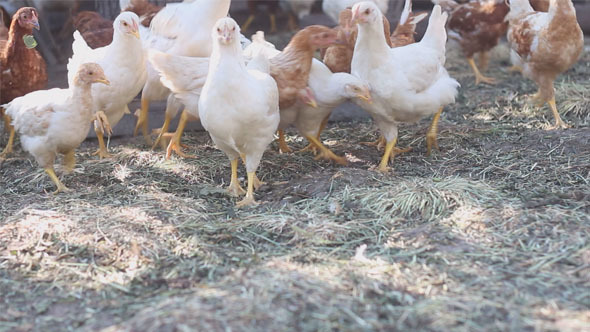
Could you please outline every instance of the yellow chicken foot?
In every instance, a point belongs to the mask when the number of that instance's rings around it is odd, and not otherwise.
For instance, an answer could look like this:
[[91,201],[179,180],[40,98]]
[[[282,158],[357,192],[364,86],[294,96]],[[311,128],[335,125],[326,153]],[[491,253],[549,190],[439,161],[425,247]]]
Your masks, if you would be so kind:
[[293,151],[287,144],[285,140],[285,134],[284,130],[279,129],[278,132],[278,136],[279,136],[278,140],[279,148],[280,153],[292,153]]
[[138,118],[134,132],[134,136],[137,136],[140,127],[143,135],[147,145],[150,146],[152,145],[152,141],[149,135],[148,130],[148,118],[149,104],[150,104],[149,100],[141,98],[141,109],[136,110],[135,114]]
[[443,107],[441,107],[438,112],[434,115],[433,119],[429,128],[426,136],[427,150],[427,156],[431,155],[432,150],[433,146],[436,150],[440,150],[437,142],[438,124],[441,115],[443,110]]
[[247,206],[253,206],[258,205],[254,198],[253,192],[254,192],[254,180],[256,176],[254,172],[249,172],[247,173],[248,179],[248,185],[246,194],[245,198],[236,204],[236,207],[239,208]]
[[161,129],[160,130],[158,135],[152,146],[152,150],[155,150],[156,146],[160,144],[162,149],[165,150],[167,146],[165,141],[161,139],[167,134],[171,120],[171,118],[167,113],[165,116],[165,120]]
[[480,67],[482,72],[483,72],[487,71],[489,63],[489,53],[484,51],[479,53],[479,69]]
[[[5,148],[4,149],[0,154],[0,158],[6,158],[9,154],[13,153],[13,147],[15,134],[15,130],[13,126],[9,124],[10,132],[8,141]],[[11,118],[7,115],[4,116],[6,122],[7,117],[9,119]]]
[[[254,178],[254,183],[253,183],[255,191],[256,190],[258,190],[261,186],[266,184],[266,182],[261,181],[257,176],[255,173]],[[241,159],[244,165],[246,165],[246,158],[245,154],[240,154]]]
[[561,118],[557,110],[555,98],[554,97],[548,102],[553,113],[555,120],[555,124],[553,128],[556,129],[566,129],[570,127],[561,119]]
[[397,138],[395,138],[392,142],[388,142],[385,148],[385,151],[381,160],[378,170],[381,172],[385,173],[389,171],[389,169],[388,164],[390,160],[393,161],[394,157],[400,154],[408,152],[412,150],[412,148],[400,149],[395,147],[395,146],[397,142]]
[[361,142],[360,144],[368,146],[375,146],[379,152],[381,150],[386,146],[386,141],[384,137],[381,135],[376,141],[370,142]]
[[276,15],[271,13],[270,15],[269,13],[270,25],[270,33],[276,33],[277,31],[276,19]]
[[173,151],[178,155],[183,158],[194,158],[196,157],[185,153],[181,150],[182,144],[180,143],[183,132],[188,121],[189,115],[186,111],[183,111],[176,131],[172,137],[170,141],[166,150],[167,151],[166,155],[166,159],[169,159]]
[[[320,139],[321,134],[327,125],[330,115],[327,115],[322,121],[319,128],[318,132],[316,136],[316,137],[319,141]],[[298,151],[300,152],[311,151],[314,155],[314,156],[318,154],[319,151],[315,145],[311,143],[309,143],[306,147]]]
[[516,65],[512,65],[512,66],[508,68],[508,71],[512,73],[513,72],[518,72],[522,74],[523,72],[523,71],[522,67]]
[[476,82],[475,84],[477,85],[481,83],[485,83],[491,85],[496,84],[496,80],[495,79],[484,76],[479,70],[473,58],[468,58],[468,61],[475,75]]
[[9,116],[5,114],[5,110],[1,107],[0,108],[0,116],[2,116],[4,123],[4,130],[5,132],[9,132],[11,127],[10,121],[10,117]]
[[98,155],[100,159],[102,159],[111,158],[112,156],[113,155],[109,154],[105,144],[102,129],[97,126],[95,126],[95,132],[97,136],[99,145],[99,149],[94,153],[92,154],[93,156]]
[[245,23],[242,26],[241,31],[247,31],[251,24],[254,20],[255,19],[255,15],[251,14],[247,19]]
[[59,179],[55,173],[53,167],[48,167],[44,169],[47,174],[57,187],[57,190],[52,193],[56,194],[60,192],[66,192],[70,190],[59,180]]
[[237,176],[238,164],[238,159],[233,159],[235,160],[231,160],[231,177],[230,184],[227,189],[230,195],[234,197],[239,197],[239,196],[244,194],[245,190],[241,187]]
[[334,161],[338,164],[343,165],[347,165],[348,163],[347,158],[338,156],[325,146],[314,136],[309,135],[305,137],[310,143],[315,145],[320,151],[318,155],[313,159],[317,160],[321,159]]
[[70,173],[72,172],[74,168],[76,163],[75,154],[75,150],[71,150],[64,154],[63,164],[64,166],[65,173],[69,174]]
[[99,126],[102,132],[107,134],[107,136],[111,136],[112,134],[112,128],[109,121],[107,116],[106,115],[103,111],[98,111],[95,115],[95,119],[97,126]]

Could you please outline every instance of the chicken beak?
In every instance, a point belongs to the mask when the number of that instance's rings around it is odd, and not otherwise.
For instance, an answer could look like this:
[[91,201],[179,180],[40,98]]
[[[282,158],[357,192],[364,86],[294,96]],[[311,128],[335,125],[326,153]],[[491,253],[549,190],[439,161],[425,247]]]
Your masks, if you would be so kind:
[[140,37],[139,31],[137,30],[135,30],[130,33],[138,39],[142,39]]
[[355,11],[353,11],[353,12],[351,20],[352,24],[356,24],[360,23],[360,18],[358,17],[359,11],[359,10],[357,7]]
[[364,93],[359,93],[356,97],[364,101],[369,104],[371,104],[373,103],[372,98],[370,92],[368,92],[368,91]]
[[317,101],[314,99],[316,98],[312,99],[308,101],[308,105],[312,107],[313,108],[317,108],[318,106]]
[[36,30],[40,30],[40,25],[37,19],[33,18],[31,21],[31,23]]
[[95,83],[101,83],[106,85],[110,85],[110,81],[105,78],[100,78],[96,80]]

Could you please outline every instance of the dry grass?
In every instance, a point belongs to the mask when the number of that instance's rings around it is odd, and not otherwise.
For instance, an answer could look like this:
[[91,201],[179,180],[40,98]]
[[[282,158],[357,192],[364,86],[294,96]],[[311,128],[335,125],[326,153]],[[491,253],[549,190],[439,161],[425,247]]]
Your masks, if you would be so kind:
[[[223,154],[212,147],[206,133],[190,133],[185,140],[198,159],[165,159],[162,152],[145,151],[140,139],[112,140],[111,145],[116,157],[102,162],[89,155],[97,142],[85,142],[79,151],[76,172],[62,179],[74,192],[52,196],[53,185],[21,150],[1,166],[0,248],[0,331],[57,330],[153,331],[199,330],[268,331],[450,330],[471,331],[541,330],[580,331],[590,326],[590,142],[587,77],[590,72],[588,55],[556,84],[558,105],[572,129],[561,131],[545,130],[552,120],[549,110],[539,111],[528,105],[526,96],[536,91],[533,84],[501,67],[507,61],[497,55],[492,67],[501,82],[497,87],[476,87],[464,61],[451,51],[448,67],[463,85],[457,104],[444,112],[439,140],[442,151],[427,159],[424,136],[429,120],[401,128],[400,145],[415,147],[412,152],[396,157],[393,174],[382,175],[368,169],[378,161],[380,152],[356,143],[377,138],[370,121],[332,124],[322,138],[353,161],[347,168],[314,161],[308,154],[280,155],[274,144],[265,156],[258,175],[269,183],[256,194],[262,205],[239,211],[223,189],[229,182],[229,164]],[[288,142],[301,149],[306,143],[292,132]]]

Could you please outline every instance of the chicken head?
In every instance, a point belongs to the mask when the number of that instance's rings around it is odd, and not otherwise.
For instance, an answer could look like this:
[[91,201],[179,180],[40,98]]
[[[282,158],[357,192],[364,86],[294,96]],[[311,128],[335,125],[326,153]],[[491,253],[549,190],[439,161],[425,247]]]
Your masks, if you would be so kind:
[[218,20],[214,27],[213,32],[213,39],[218,41],[222,45],[231,45],[234,41],[239,40],[239,35],[240,29],[236,21],[228,17]]
[[[357,81],[351,81],[344,85],[345,96],[350,99],[357,98],[365,102],[370,104],[372,103],[372,99],[369,87],[365,84],[359,80]],[[356,79],[356,77],[352,77],[351,79]]]
[[89,85],[95,83],[100,83],[110,85],[110,83],[106,77],[104,72],[101,66],[95,63],[83,63],[79,68],[77,74],[75,78],[75,82],[79,85]]
[[140,39],[139,28],[139,18],[136,13],[130,12],[123,12],[118,15],[113,24],[115,30],[122,32],[124,34],[128,34]]
[[374,22],[378,19],[382,17],[382,14],[374,2],[366,1],[365,2],[361,2],[354,5],[352,9],[352,22],[358,24],[365,24]]
[[310,33],[309,37],[310,45],[314,48],[325,48],[330,46],[334,44],[340,44],[345,42],[338,39],[338,34],[337,30],[326,27],[320,26],[310,26],[305,29],[309,29]]
[[38,18],[38,14],[36,9],[32,7],[23,7],[18,10],[15,14],[18,18],[18,24],[23,28],[31,30],[34,28],[38,30],[40,29]]

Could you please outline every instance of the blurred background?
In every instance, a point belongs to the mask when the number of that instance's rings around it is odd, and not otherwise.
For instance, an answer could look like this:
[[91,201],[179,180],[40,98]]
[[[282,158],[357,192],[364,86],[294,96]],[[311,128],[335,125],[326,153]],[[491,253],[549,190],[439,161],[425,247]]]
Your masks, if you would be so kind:
[[[50,64],[65,63],[71,54],[72,34],[74,30],[72,17],[76,12],[84,10],[98,11],[103,17],[113,20],[120,11],[120,0],[0,0],[0,5],[2,12],[2,23],[9,27],[11,15],[19,8],[23,6],[32,6],[38,9],[41,17],[40,22],[42,28],[37,37],[39,41],[39,48],[46,60]],[[265,31],[269,39],[280,48],[285,46],[293,32],[298,28],[313,24],[320,24],[331,26],[337,25],[331,18],[322,11],[322,0],[233,0],[230,9],[230,15],[243,26],[250,16],[254,16],[251,24],[242,33],[248,37],[259,30]],[[586,34],[590,33],[590,0],[574,0],[578,13],[578,19]],[[398,21],[405,0],[390,0],[387,15],[393,28]],[[432,7],[431,0],[413,0],[414,12],[429,11]],[[182,0],[148,0],[153,4],[163,6],[167,3],[178,2]],[[276,18],[276,32],[271,33],[271,12]],[[307,12],[304,8],[296,8],[306,2],[311,3],[311,11]],[[418,26],[419,35],[425,30],[427,19]],[[458,2],[465,2],[468,0],[458,0]]]

